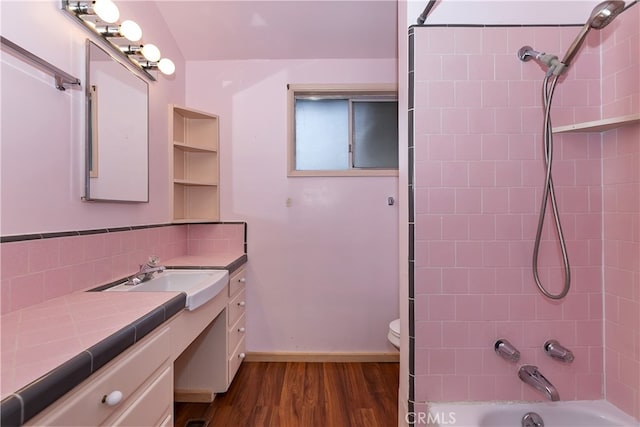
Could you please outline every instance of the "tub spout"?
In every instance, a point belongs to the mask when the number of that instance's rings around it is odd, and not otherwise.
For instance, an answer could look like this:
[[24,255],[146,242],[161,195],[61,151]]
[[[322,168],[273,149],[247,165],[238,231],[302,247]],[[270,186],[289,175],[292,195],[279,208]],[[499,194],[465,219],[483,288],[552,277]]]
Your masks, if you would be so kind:
[[560,400],[559,394],[554,386],[541,374],[536,366],[530,365],[522,365],[519,370],[518,373],[519,378],[525,383],[530,385],[545,395],[549,400],[554,401]]

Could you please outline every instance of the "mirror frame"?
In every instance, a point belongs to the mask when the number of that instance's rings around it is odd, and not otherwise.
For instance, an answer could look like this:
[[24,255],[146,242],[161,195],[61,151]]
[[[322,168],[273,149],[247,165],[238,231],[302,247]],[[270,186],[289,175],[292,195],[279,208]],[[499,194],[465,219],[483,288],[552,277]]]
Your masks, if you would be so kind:
[[[83,200],[97,202],[149,203],[149,86],[148,82],[99,45],[88,38],[86,44],[85,116],[85,186]],[[110,109],[103,105],[99,106],[97,94],[91,79],[91,49],[99,49],[100,53],[105,55],[112,61],[119,65],[133,78],[138,79],[144,85],[146,98],[145,125],[145,133],[146,139],[144,146],[146,167],[144,197],[138,197],[127,195],[108,195],[92,193],[91,185],[92,181],[98,179],[100,169],[104,169],[104,165],[100,165],[98,157],[99,150],[98,142],[105,143],[99,139],[97,124],[98,109]],[[142,157],[138,156],[138,160]]]

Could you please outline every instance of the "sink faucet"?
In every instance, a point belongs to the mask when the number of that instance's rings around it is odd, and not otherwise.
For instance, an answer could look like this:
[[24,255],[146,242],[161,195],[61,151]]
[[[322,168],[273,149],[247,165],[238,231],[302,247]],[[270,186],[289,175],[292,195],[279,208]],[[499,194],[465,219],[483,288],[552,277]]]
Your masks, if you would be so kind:
[[537,367],[532,365],[522,365],[519,370],[518,373],[519,378],[524,382],[530,385],[545,395],[549,400],[554,401],[561,400],[556,389],[539,371]]
[[159,265],[159,256],[150,256],[146,264],[140,265],[139,271],[129,278],[126,283],[128,285],[136,285],[143,282],[147,281],[151,279],[155,273],[163,272],[166,268],[165,266]]

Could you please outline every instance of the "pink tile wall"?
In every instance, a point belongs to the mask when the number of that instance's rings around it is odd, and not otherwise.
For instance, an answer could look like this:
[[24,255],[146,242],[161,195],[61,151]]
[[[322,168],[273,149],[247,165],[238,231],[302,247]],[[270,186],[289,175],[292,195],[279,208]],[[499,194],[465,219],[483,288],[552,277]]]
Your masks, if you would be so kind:
[[[605,332],[605,393],[608,400],[628,413],[640,420],[640,125],[635,124],[604,133],[603,142],[604,287],[605,291],[604,310]],[[603,111],[603,117],[616,117],[640,112],[640,63],[638,59],[640,52],[640,7],[635,6],[624,14],[617,27],[603,34],[603,92],[606,96]]]
[[640,55],[640,7],[636,5],[628,10],[611,24],[602,30],[602,86],[603,118],[623,116],[640,112],[640,86],[638,82],[640,74],[640,63],[637,59]]
[[233,253],[244,253],[245,233],[245,224],[228,223],[226,224],[193,224],[188,226],[188,255],[203,255]]
[[[541,139],[542,115],[540,90],[544,72],[535,62],[521,63],[514,54],[523,44],[562,55],[575,36],[578,28],[527,28],[416,28],[415,83],[415,257],[416,401],[544,400],[543,396],[518,380],[517,366],[498,357],[492,348],[495,340],[505,336],[522,351],[521,363],[536,364],[558,389],[562,400],[603,398],[602,275],[602,223],[601,146],[600,135],[560,135],[555,140],[554,180],[574,279],[569,296],[560,302],[544,299],[535,286],[531,271],[531,258],[544,177]],[[555,92],[553,125],[600,118],[599,54],[589,46],[598,45],[591,38]],[[552,225],[548,215],[540,257],[540,271],[543,282],[554,292],[560,291],[562,277],[561,260]],[[542,349],[543,342],[553,337],[573,350],[577,360],[569,366],[547,358]]]
[[0,312],[4,314],[57,297],[101,285],[131,274],[152,254],[159,256],[161,260],[185,254],[187,250],[187,237],[186,226],[170,226],[127,231],[3,243],[0,247]]
[[151,255],[158,255],[162,261],[184,255],[203,255],[233,253],[244,253],[244,224],[193,224],[67,237],[53,238],[4,243],[0,247],[0,313],[4,314],[73,292],[92,288],[121,278],[131,274]]

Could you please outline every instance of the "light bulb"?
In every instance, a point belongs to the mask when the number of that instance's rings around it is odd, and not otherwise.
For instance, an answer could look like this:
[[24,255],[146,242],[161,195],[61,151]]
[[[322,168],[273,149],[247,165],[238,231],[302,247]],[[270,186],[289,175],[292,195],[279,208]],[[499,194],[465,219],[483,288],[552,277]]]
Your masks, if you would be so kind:
[[126,20],[121,23],[120,28],[120,33],[127,39],[133,42],[141,40],[142,34],[142,30],[138,24],[131,20]]
[[110,0],[96,0],[93,6],[93,11],[97,14],[99,18],[108,23],[115,23],[119,18],[119,11],[116,5]]
[[152,62],[156,62],[160,59],[161,55],[160,51],[155,45],[151,44],[146,44],[142,47],[141,52],[143,55],[147,60]]
[[171,60],[167,58],[163,58],[157,63],[158,68],[163,74],[168,75],[172,75],[175,71],[175,65],[172,60]]

